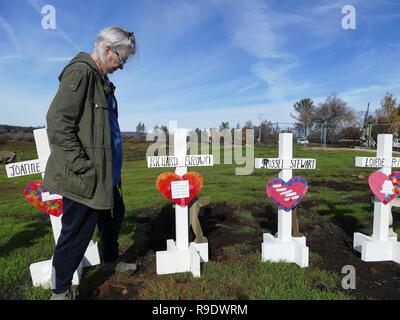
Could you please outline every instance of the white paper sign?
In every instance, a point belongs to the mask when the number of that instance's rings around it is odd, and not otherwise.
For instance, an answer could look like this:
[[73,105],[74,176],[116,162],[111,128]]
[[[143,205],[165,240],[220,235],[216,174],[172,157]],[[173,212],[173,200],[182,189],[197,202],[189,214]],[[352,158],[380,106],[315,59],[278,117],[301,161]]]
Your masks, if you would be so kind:
[[294,159],[272,158],[255,158],[255,168],[276,169],[282,170],[283,169],[316,169],[316,159],[298,158]]
[[213,155],[188,155],[184,156],[153,156],[147,157],[147,162],[148,168],[169,167],[179,167],[202,166],[213,166]]
[[45,161],[41,161],[38,159],[34,160],[32,160],[15,163],[10,164],[6,165],[6,167],[7,177],[10,178],[28,175],[41,173],[45,171],[46,162]]
[[47,192],[43,192],[41,193],[42,201],[46,201],[62,199],[62,196],[54,193]]
[[400,167],[400,158],[395,158],[375,157],[356,157],[355,160],[355,166],[358,167],[370,167],[374,168],[389,167]]
[[189,191],[189,182],[188,180],[184,180],[182,181],[175,181],[171,182],[171,187],[172,199],[178,199],[187,198],[190,196]]

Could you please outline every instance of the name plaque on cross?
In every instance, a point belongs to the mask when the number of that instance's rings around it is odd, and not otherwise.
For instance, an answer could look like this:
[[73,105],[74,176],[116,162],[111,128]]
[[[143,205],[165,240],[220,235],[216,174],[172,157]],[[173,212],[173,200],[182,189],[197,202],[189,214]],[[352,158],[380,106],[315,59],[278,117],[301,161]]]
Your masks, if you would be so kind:
[[38,159],[33,160],[23,161],[21,162],[9,164],[5,166],[7,175],[8,178],[12,178],[17,177],[29,175],[43,173],[45,170],[46,165],[46,161],[42,161]]
[[393,167],[400,167],[400,158],[396,157],[356,157],[355,160],[355,166],[358,167],[369,167],[374,168]]
[[287,169],[316,169],[316,160],[314,159],[299,158],[295,159],[272,158],[271,158],[255,158],[255,168],[259,169],[263,168],[268,169],[280,169],[278,170]]
[[147,157],[147,164],[148,168],[169,167],[178,167],[201,166],[213,166],[213,155],[186,155],[184,156],[151,156]]

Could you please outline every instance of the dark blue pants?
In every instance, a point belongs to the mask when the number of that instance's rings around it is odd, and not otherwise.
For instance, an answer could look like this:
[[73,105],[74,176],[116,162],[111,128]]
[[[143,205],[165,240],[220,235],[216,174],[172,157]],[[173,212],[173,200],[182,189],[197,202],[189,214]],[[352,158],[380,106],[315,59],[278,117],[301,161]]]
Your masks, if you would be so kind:
[[102,258],[104,262],[113,262],[117,260],[119,255],[119,248],[118,239],[125,212],[125,208],[123,200],[119,191],[117,187],[114,187],[114,210],[109,210],[103,211],[98,214],[97,224],[100,237],[100,249],[102,254]]
[[119,253],[118,238],[125,211],[123,200],[117,187],[114,188],[114,210],[99,210],[93,209],[65,197],[63,199],[62,230],[56,246],[53,258],[53,275],[55,278],[55,286],[53,292],[58,294],[64,292],[71,287],[73,274],[78,267],[84,256],[84,254],[93,235],[97,223],[100,236],[100,245],[102,256],[104,262],[113,262],[117,260]]

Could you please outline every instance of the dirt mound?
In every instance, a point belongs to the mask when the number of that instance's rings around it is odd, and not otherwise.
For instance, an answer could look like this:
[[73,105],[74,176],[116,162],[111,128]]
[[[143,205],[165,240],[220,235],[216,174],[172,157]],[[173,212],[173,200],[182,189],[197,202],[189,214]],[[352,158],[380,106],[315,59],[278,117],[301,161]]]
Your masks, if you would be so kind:
[[344,278],[345,274],[341,274],[343,267],[347,265],[354,266],[356,273],[356,290],[343,290],[343,292],[354,294],[359,299],[400,299],[400,266],[393,262],[365,262],[361,260],[360,254],[353,250],[353,239],[345,231],[335,224],[323,221],[319,215],[313,214],[313,223],[304,225],[303,230],[307,238],[307,244],[311,252],[316,253],[322,259],[318,259],[317,266],[322,269],[332,271]]
[[[307,220],[312,222],[300,224],[300,231],[305,234],[310,253],[318,256],[310,266],[337,273],[341,279],[346,275],[341,273],[343,266],[350,265],[355,266],[356,274],[356,290],[343,290],[338,282],[338,289],[359,299],[400,299],[400,270],[399,265],[393,262],[386,262],[368,263],[361,260],[359,254],[353,250],[350,234],[353,230],[344,230],[340,226],[316,213],[311,213]],[[100,271],[85,277],[80,290],[80,299],[145,299],[146,285],[157,278],[155,252],[159,250],[165,250],[165,240],[175,238],[174,211],[173,205],[166,205],[159,213],[151,212],[144,216],[133,218],[138,225],[137,230],[144,230],[139,240],[135,242],[133,246],[122,250],[122,258],[126,261],[136,261],[140,263],[138,271],[134,274],[116,275],[105,275]],[[245,248],[249,253],[261,249],[263,232],[275,233],[277,226],[276,210],[272,206],[258,205],[250,206],[239,210],[231,208],[225,203],[208,205],[200,217],[203,232],[209,241],[209,260],[214,261],[225,261],[229,259],[226,253],[226,248],[235,244],[246,244]],[[239,213],[246,211],[249,216],[245,220]],[[174,280],[169,286],[183,286]],[[190,241],[195,238],[190,232]],[[241,228],[247,228],[240,232]]]

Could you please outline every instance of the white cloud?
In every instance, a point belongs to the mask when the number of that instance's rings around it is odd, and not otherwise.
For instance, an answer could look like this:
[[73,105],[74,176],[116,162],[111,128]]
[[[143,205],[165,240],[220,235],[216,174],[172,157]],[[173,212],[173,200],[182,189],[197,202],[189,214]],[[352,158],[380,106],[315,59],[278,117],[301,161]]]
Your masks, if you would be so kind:
[[0,61],[12,61],[17,60],[23,58],[23,56],[19,54],[14,54],[10,55],[0,56]]
[[63,62],[67,62],[69,61],[74,57],[70,56],[65,56],[67,57],[59,56],[61,57],[56,56],[54,57],[46,57],[41,60],[46,61]]
[[[246,3],[234,1],[228,3],[233,3],[226,12],[224,18],[228,20],[229,32],[232,36],[232,43],[242,49],[254,58],[254,62],[250,69],[253,74],[266,83],[265,92],[265,100],[273,103],[289,99],[294,95],[299,94],[311,85],[308,81],[294,80],[293,72],[300,66],[299,59],[285,48],[285,44],[288,40],[289,36],[283,32],[285,27],[292,24],[299,24],[304,23],[305,19],[299,15],[293,14],[283,14],[275,12],[272,8],[263,2],[255,0],[256,1],[246,1]],[[295,17],[294,21],[288,17]]]
[[22,48],[20,42],[20,40],[15,32],[9,23],[0,15],[0,28],[3,29],[7,36],[9,40],[14,47],[18,54],[22,52]]
[[228,32],[234,45],[244,50],[250,55],[259,59],[274,58],[282,58],[287,56],[286,52],[282,51],[281,46],[285,41],[284,37],[278,35],[272,28],[273,14],[264,2],[255,0],[246,2],[238,1],[230,1],[224,4],[225,9],[222,13],[227,24]]
[[312,86],[308,80],[294,80],[293,74],[290,73],[297,67],[296,63],[280,65],[280,66],[272,65],[274,66],[267,66],[269,65],[262,62],[253,66],[253,71],[255,74],[266,82],[268,87],[266,96],[271,102],[287,99],[288,97],[301,95],[304,90]]

